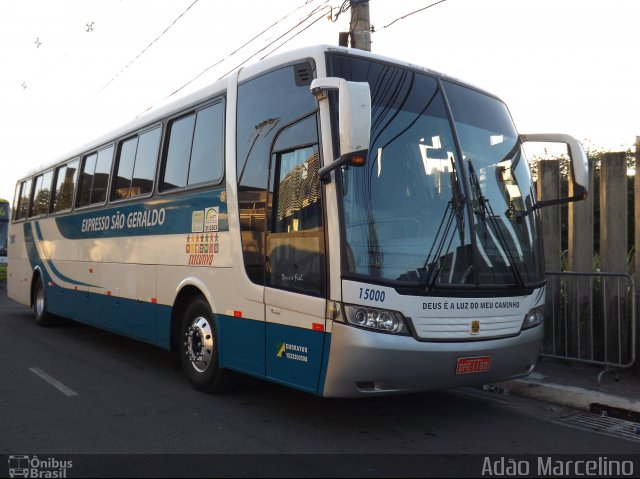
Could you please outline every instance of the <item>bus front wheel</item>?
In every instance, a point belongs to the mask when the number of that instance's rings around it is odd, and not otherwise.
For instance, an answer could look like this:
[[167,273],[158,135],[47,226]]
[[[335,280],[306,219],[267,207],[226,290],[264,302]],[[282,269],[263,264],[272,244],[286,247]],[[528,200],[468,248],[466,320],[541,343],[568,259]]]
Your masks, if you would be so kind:
[[32,305],[36,324],[40,326],[51,326],[54,322],[53,316],[47,311],[46,296],[43,281],[41,277],[38,277],[34,286],[33,293]]
[[182,318],[180,342],[180,359],[183,370],[194,387],[208,393],[219,392],[228,388],[230,380],[230,371],[219,368],[218,353],[218,337],[213,314],[206,300],[202,297],[196,297],[187,307]]

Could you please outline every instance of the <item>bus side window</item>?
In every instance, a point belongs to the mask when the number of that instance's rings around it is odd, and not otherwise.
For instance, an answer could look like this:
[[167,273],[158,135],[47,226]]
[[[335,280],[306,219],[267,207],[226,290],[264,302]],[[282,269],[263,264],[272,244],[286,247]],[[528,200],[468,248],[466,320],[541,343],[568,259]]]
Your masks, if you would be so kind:
[[80,181],[78,206],[80,207],[92,204],[105,203],[113,155],[113,145],[96,152],[86,156],[83,163]]
[[224,102],[218,102],[185,117],[173,121],[169,127],[169,144],[165,164],[162,187],[163,191],[206,183],[219,183],[223,176],[224,126]]
[[91,204],[102,203],[106,202],[109,179],[110,174],[114,148],[112,146],[99,151],[93,181],[91,196]]
[[138,144],[138,136],[125,140],[120,145],[117,157],[117,165],[114,178],[114,190],[111,199],[116,200],[128,198],[131,193],[131,184],[133,173],[136,152]]
[[78,206],[85,206],[90,204],[91,190],[97,157],[96,153],[85,156],[80,177]]
[[193,114],[172,122],[169,128],[169,143],[164,172],[164,180],[161,188],[165,191],[185,187],[187,183],[189,159],[192,145],[193,133],[195,122],[195,115]]
[[156,169],[158,153],[161,135],[161,127],[158,127],[143,133],[139,137],[133,174],[131,185],[131,196],[136,196],[149,194],[152,192]]
[[55,213],[71,209],[73,202],[73,196],[76,182],[79,160],[73,160],[65,165],[59,166],[56,172],[55,187],[53,192],[52,211]]
[[17,205],[15,217],[16,220],[19,220],[27,218],[29,209],[29,199],[30,197],[32,180],[29,179],[22,182],[22,184],[19,198],[17,201]]
[[218,182],[223,176],[224,114],[223,103],[219,102],[202,110],[197,113],[188,179],[188,185],[192,185],[205,182]]
[[137,196],[150,194],[153,189],[161,131],[160,126],[132,138],[128,138],[120,144],[117,156],[117,163],[113,185],[111,200],[119,200]]
[[39,216],[47,213],[50,199],[52,177],[53,171],[49,171],[44,174],[37,177],[36,180],[31,208],[30,216]]
[[23,187],[23,182],[18,182],[16,185],[13,202],[13,207],[11,211],[12,218],[12,221],[16,221],[18,218],[19,201],[21,189],[22,185]]

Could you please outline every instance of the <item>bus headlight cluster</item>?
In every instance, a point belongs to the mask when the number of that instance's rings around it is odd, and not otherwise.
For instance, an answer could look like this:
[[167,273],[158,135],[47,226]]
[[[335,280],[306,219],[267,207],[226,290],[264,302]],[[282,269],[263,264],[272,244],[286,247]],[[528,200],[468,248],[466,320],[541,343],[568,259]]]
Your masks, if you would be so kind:
[[398,312],[381,309],[350,305],[344,305],[344,309],[347,323],[360,327],[377,331],[390,333],[407,335],[408,331],[403,316]]
[[543,323],[544,319],[544,314],[545,308],[543,304],[530,310],[525,316],[524,321],[522,326],[522,330],[528,329],[539,325]]

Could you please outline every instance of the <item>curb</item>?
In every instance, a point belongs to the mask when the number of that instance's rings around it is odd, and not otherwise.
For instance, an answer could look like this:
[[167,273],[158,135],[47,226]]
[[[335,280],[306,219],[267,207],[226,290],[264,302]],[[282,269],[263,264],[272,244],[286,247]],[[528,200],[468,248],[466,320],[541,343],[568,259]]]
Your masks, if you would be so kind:
[[637,413],[640,413],[640,400],[627,398],[590,390],[578,387],[561,385],[550,383],[543,383],[535,381],[523,379],[518,379],[494,384],[510,394],[514,395],[523,396],[576,408],[588,410],[591,404],[600,404]]

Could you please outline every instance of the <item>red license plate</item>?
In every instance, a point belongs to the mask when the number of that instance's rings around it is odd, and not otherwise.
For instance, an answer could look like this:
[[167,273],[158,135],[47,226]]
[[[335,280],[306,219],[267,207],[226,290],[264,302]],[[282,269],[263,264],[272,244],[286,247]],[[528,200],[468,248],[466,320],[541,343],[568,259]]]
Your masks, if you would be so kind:
[[485,372],[490,369],[491,357],[489,356],[484,356],[482,357],[474,357],[458,358],[457,363],[456,370],[456,374],[464,374]]

